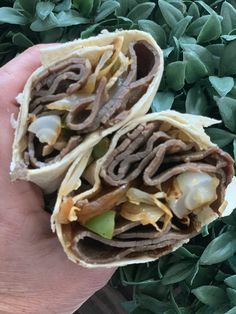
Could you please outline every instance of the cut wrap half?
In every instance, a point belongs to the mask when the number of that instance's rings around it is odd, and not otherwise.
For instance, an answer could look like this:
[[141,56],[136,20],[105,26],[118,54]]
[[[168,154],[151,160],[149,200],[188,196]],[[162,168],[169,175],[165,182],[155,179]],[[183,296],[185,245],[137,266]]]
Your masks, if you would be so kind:
[[129,31],[105,32],[98,36],[49,47],[41,50],[42,66],[33,73],[26,84],[23,93],[19,95],[17,99],[21,106],[16,128],[13,146],[13,156],[11,166],[11,172],[13,180],[18,178],[31,181],[37,184],[48,193],[54,191],[59,185],[66,171],[72,162],[86,149],[93,146],[103,137],[118,129],[128,121],[136,117],[144,115],[149,109],[160,82],[163,70],[163,60],[162,51],[151,36],[147,33],[135,30]]
[[60,188],[52,220],[52,226],[56,231],[59,239],[68,257],[73,261],[87,267],[117,266],[152,261],[176,249],[199,232],[204,225],[208,224],[221,215],[227,207],[228,214],[236,206],[236,201],[232,196],[232,190],[236,188],[236,181],[232,180],[234,172],[232,157],[212,143],[203,128],[219,121],[208,118],[178,113],[173,110],[159,113],[152,114],[136,119],[121,129],[114,135],[106,138],[110,145],[107,151],[99,151],[106,154],[97,161],[93,153],[106,147],[102,140],[94,149],[90,149],[71,166]]

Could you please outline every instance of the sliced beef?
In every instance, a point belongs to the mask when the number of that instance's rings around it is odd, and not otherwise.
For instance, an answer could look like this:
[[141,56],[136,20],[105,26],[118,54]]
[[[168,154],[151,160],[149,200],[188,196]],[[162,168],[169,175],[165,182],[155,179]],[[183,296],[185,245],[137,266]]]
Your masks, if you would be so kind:
[[70,58],[62,62],[59,62],[41,73],[34,82],[33,88],[31,94],[30,113],[38,106],[42,104],[45,105],[49,103],[54,101],[59,100],[78,91],[81,86],[86,82],[88,78],[91,73],[91,65],[87,59],[81,58]]
[[[25,156],[25,162],[26,162],[30,161],[30,165],[34,168],[39,168],[44,167],[50,164],[52,164],[56,162],[61,160],[64,156],[74,149],[75,147],[81,143],[82,139],[82,137],[78,135],[76,136],[72,136],[69,140],[67,144],[60,152],[58,150],[56,156],[50,157],[52,158],[49,157],[43,161],[38,160],[43,157],[41,157],[42,153],[40,149],[43,146],[38,143],[38,145],[35,145],[34,141],[35,140],[35,136],[34,134],[29,132],[28,139],[28,152]],[[40,152],[37,153],[35,150],[35,146]]]
[[[100,264],[118,261],[124,258],[130,258],[144,256],[147,258],[152,257],[157,258],[164,254],[170,252],[173,248],[175,246],[182,241],[188,239],[196,234],[192,226],[187,231],[179,232],[171,230],[167,230],[167,232],[154,237],[148,237],[143,239],[143,232],[135,231],[136,236],[132,239],[128,236],[126,237],[127,226],[123,228],[123,232],[118,236],[122,235],[124,236],[119,238],[115,236],[112,240],[106,239],[89,231],[82,227],[77,226],[75,231],[71,240],[71,249],[75,255],[78,255],[79,259],[92,264]],[[128,226],[130,226],[130,222],[127,222]],[[133,222],[131,228],[135,226]]]

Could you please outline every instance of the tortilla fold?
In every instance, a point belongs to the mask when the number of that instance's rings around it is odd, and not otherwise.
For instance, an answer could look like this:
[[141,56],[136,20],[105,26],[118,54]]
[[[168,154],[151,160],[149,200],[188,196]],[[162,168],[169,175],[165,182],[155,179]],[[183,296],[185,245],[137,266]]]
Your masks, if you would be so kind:
[[13,180],[20,179],[31,181],[35,183],[43,189],[45,193],[50,193],[56,190],[60,184],[67,170],[74,160],[83,155],[85,151],[94,146],[104,137],[119,129],[129,121],[148,112],[159,85],[163,71],[163,52],[149,33],[136,30],[127,31],[104,32],[98,36],[49,47],[41,50],[41,58],[42,64],[29,78],[22,93],[17,97],[20,108],[15,134],[11,166],[11,176]]
[[154,261],[159,257],[175,250],[201,231],[202,227],[213,221],[225,213],[229,214],[236,205],[236,201],[233,195],[236,185],[232,157],[212,143],[204,128],[220,122],[207,117],[184,114],[169,110],[158,113],[149,114],[132,120],[114,134],[107,137],[110,144],[104,156],[97,160],[93,157],[94,148],[90,147],[83,156],[79,156],[70,167],[60,187],[52,219],[52,229],[55,230],[66,254],[70,260],[85,267],[109,267]]

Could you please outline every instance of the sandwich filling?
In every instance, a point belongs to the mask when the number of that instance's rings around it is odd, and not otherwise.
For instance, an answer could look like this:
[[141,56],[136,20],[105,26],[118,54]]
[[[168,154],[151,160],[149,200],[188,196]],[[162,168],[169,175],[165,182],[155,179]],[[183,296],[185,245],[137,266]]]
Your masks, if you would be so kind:
[[109,128],[125,119],[128,115],[130,110],[145,93],[159,69],[160,57],[154,47],[144,40],[130,42],[126,53],[122,52],[123,37],[117,37],[112,44],[102,47],[94,47],[94,50],[83,54],[75,53],[66,59],[57,63],[42,71],[33,82],[29,106],[27,141],[26,148],[24,152],[24,162],[28,168],[40,168],[59,161],[82,142],[87,135],[94,131]]
[[124,258],[128,259],[147,256],[156,258],[170,251],[179,244],[194,236],[210,218],[220,216],[224,201],[226,188],[231,181],[234,173],[232,157],[217,147],[213,147],[203,150],[180,130],[165,122],[153,121],[137,125],[132,131],[121,136],[115,147],[106,154],[99,172],[100,188],[85,197],[78,197],[83,191],[91,189],[94,183],[94,172],[97,162],[93,156],[82,177],[82,184],[79,190],[63,199],[56,221],[61,225],[63,234],[69,249],[80,259],[92,264],[99,264],[113,262]]

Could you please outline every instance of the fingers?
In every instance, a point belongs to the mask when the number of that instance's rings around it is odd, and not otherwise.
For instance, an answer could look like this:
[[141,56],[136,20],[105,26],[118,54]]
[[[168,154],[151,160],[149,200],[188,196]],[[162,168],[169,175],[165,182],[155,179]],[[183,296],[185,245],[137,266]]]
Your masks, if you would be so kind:
[[15,103],[15,98],[19,92],[21,92],[27,80],[34,70],[35,70],[39,67],[41,63],[40,58],[40,48],[47,46],[45,45],[35,45],[25,51],[16,57],[1,68],[0,69],[0,79],[1,95],[0,97],[1,101],[0,106],[6,106],[7,104],[11,104]]
[[11,149],[14,130],[12,128],[10,121],[10,117],[12,113],[16,113],[18,109],[15,105],[15,98],[22,90],[28,78],[35,69],[40,66],[40,48],[46,45],[37,45],[28,49],[24,52],[5,65],[0,69],[0,124],[1,128],[0,135],[0,154],[1,174],[3,177],[9,175],[9,164],[11,157]]

